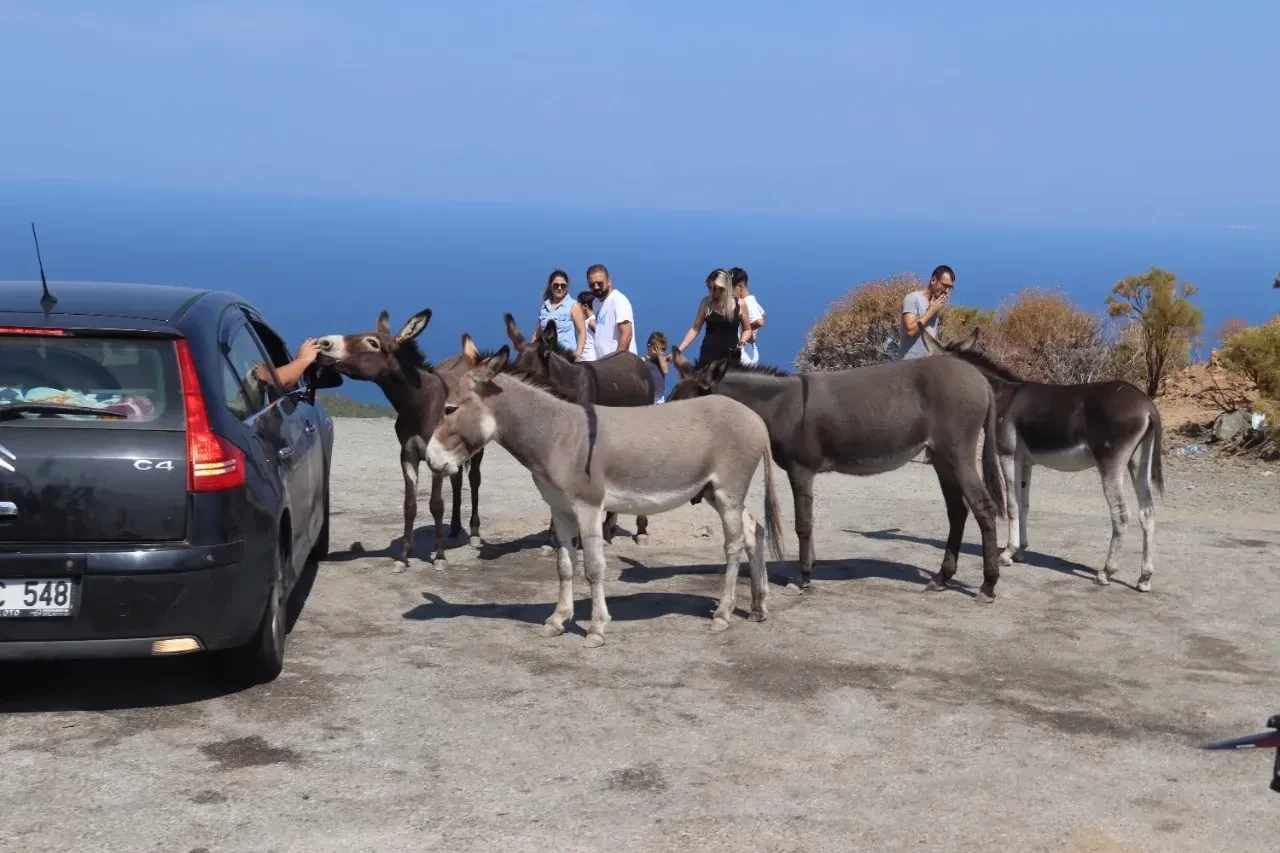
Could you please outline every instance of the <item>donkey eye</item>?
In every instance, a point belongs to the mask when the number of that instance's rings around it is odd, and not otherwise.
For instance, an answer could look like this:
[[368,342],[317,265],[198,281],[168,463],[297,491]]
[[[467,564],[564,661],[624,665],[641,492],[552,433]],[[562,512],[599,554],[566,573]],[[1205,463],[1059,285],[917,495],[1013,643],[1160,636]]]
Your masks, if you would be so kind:
[[380,350],[380,343],[377,338],[370,337],[366,339],[366,343],[369,348],[373,350]]
[[446,415],[450,415],[457,411],[458,405],[448,404],[445,406],[444,413]]

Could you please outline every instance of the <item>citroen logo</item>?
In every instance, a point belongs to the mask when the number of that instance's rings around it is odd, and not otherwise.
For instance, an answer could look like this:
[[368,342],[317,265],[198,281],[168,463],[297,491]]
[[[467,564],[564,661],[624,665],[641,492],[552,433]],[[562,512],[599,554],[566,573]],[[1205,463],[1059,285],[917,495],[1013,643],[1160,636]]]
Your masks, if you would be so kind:
[[2,445],[0,445],[0,468],[12,472],[16,472],[12,462],[17,460],[15,455]]

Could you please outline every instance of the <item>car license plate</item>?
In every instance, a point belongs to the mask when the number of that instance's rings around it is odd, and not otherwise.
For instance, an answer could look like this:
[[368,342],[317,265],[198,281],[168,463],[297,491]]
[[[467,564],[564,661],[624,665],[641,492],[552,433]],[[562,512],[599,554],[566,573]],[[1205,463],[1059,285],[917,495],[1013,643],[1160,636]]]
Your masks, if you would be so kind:
[[71,615],[75,604],[75,582],[71,579],[20,579],[2,578],[0,582],[0,618],[31,617],[55,617]]

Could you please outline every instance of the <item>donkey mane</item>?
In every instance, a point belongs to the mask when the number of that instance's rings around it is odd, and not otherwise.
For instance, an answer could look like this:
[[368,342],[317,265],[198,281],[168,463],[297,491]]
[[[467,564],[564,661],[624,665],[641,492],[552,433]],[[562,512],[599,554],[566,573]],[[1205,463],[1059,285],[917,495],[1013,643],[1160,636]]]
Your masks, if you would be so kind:
[[424,352],[415,340],[400,342],[396,350],[395,357],[400,364],[406,375],[411,375],[415,370],[420,369],[430,373],[435,372],[435,366],[428,361]]
[[730,362],[727,373],[742,373],[754,375],[785,377],[793,375],[786,370],[776,366],[765,364],[755,364],[749,365]]
[[525,368],[517,367],[515,362],[509,361],[503,363],[495,374],[505,375],[517,380],[528,386],[548,393],[560,400],[564,399],[549,378]]
[[983,371],[990,373],[1007,382],[1016,383],[1022,383],[1026,381],[996,362],[986,355],[973,349],[967,350],[947,350],[947,353],[969,363]]

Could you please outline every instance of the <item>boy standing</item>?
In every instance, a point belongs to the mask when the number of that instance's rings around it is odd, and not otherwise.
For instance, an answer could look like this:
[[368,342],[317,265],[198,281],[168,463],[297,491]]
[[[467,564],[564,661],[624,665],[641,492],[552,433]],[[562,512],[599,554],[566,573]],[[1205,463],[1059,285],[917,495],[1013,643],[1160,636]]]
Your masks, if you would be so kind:
[[656,331],[650,334],[647,343],[647,351],[645,359],[650,375],[654,392],[654,403],[659,404],[665,402],[666,379],[668,368],[665,353],[668,342],[663,332]]

